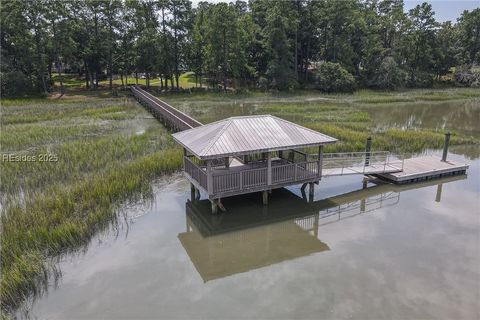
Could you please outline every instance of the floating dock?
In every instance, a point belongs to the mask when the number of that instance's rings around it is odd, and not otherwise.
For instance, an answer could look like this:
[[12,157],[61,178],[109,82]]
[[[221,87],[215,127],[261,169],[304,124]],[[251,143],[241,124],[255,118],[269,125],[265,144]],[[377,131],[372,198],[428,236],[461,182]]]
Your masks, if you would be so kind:
[[383,173],[375,175],[383,179],[398,184],[402,184],[438,178],[446,176],[465,174],[469,166],[468,165],[450,160],[442,161],[441,158],[433,156],[423,156],[421,157],[417,157],[404,160],[402,171],[389,173]]

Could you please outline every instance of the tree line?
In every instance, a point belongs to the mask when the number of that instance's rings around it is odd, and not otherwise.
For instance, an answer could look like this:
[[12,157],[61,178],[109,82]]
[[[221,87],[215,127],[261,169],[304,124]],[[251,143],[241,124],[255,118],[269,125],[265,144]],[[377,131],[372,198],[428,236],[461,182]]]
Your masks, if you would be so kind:
[[2,0],[1,4],[1,75],[2,95],[49,92],[52,88],[55,74],[63,91],[64,72],[75,72],[83,79],[87,88],[99,87],[99,80],[108,79],[109,87],[113,87],[114,75],[127,83],[129,77],[144,77],[148,88],[152,79],[160,79],[161,90],[176,90],[180,88],[179,77],[184,71],[193,71],[197,87],[234,88],[290,89],[305,87],[314,87],[327,91],[352,90],[357,87],[392,89],[405,86],[416,87],[427,87],[450,72],[452,67],[467,71],[480,63],[480,9],[465,12],[454,22],[438,22],[430,4],[423,3],[405,13],[403,0],[255,0],[213,4],[201,1],[195,9],[189,0]]

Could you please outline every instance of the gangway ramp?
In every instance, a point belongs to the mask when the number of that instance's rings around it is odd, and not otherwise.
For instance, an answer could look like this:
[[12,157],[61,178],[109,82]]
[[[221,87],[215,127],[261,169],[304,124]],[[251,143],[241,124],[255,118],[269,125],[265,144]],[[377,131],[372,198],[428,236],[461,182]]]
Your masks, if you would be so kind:
[[[338,176],[356,174],[371,174],[392,173],[401,172],[403,169],[404,160],[393,157],[391,153],[387,151],[379,151],[375,152],[360,152],[338,153],[324,153],[322,164],[322,176]],[[314,155],[310,155],[310,157],[314,157]]]

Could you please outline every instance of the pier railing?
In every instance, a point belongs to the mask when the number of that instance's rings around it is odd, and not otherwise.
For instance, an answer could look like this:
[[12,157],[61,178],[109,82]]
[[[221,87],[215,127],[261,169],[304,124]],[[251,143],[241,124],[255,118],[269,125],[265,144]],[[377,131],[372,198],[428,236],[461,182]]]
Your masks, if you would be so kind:
[[186,130],[194,128],[202,125],[203,124],[193,118],[173,107],[149,93],[141,89],[137,86],[131,86],[131,89],[136,99],[150,111],[155,116],[162,119],[166,123],[174,130]]
[[[322,176],[342,175],[351,174],[359,174],[380,173],[400,171],[403,170],[404,157],[395,157],[388,151],[373,151],[371,152],[356,152],[334,153],[324,153],[322,163]],[[318,155],[309,155],[309,157],[315,157]]]

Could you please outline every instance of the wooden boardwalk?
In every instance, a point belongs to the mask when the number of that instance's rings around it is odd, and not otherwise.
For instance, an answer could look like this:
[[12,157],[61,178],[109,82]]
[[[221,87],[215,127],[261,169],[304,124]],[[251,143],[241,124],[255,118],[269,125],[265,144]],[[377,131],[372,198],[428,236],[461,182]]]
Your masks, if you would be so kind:
[[174,131],[181,131],[190,129],[204,125],[203,124],[191,117],[149,93],[141,89],[137,86],[131,86],[131,89],[134,95],[138,102],[145,106],[156,118],[163,121],[166,126],[170,127]]
[[465,173],[469,166],[463,163],[459,163],[451,160],[443,161],[438,157],[430,156],[423,156],[421,157],[417,157],[404,160],[403,169],[402,171],[390,173],[381,173],[376,175],[382,178],[392,182],[401,184],[431,179],[440,177]]

